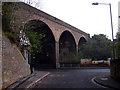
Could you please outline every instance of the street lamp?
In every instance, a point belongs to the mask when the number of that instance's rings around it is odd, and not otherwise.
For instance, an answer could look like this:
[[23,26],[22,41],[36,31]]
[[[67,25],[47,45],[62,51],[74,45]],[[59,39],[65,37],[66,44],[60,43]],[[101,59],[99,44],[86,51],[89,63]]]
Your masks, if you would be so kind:
[[[109,5],[110,9],[110,13],[111,23],[112,37],[113,43],[113,60],[115,60],[115,54],[114,43],[114,39],[113,28],[112,17],[111,4],[112,3],[101,3],[95,2],[97,3],[92,3],[92,5],[100,5],[98,4],[103,5]],[[114,74],[116,80],[116,62],[115,64],[114,71],[115,69]]]
[[92,3],[92,5],[100,5],[98,4],[103,5],[109,5],[110,9],[110,13],[111,23],[112,37],[113,43],[113,58],[115,61],[115,54],[114,43],[114,39],[113,28],[112,17],[111,4],[112,3],[101,3],[95,2],[97,3]]

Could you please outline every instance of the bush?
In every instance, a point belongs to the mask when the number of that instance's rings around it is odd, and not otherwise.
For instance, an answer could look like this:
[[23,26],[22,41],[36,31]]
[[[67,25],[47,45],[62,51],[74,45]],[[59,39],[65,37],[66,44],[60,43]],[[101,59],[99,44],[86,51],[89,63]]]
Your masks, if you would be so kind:
[[12,33],[8,32],[4,32],[6,36],[7,36],[11,43],[13,43],[17,45],[18,43],[17,36],[16,36]]
[[118,32],[117,35],[117,43],[115,45],[117,56],[118,59],[120,59],[120,32]]
[[80,63],[80,57],[75,53],[71,53],[66,57],[62,58],[60,61],[60,63]]

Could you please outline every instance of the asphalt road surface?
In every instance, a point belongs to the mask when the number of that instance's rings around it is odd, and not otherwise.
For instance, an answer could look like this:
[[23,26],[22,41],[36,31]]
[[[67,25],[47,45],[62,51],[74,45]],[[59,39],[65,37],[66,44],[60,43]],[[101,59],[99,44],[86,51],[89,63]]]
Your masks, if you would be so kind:
[[[110,74],[110,70],[108,69],[97,69],[93,68],[95,69],[57,69],[45,70],[51,73],[49,76],[36,85],[34,88],[105,88],[101,86],[100,86],[93,82],[93,78],[97,76],[105,75],[109,75]],[[36,72],[40,72],[39,70]]]

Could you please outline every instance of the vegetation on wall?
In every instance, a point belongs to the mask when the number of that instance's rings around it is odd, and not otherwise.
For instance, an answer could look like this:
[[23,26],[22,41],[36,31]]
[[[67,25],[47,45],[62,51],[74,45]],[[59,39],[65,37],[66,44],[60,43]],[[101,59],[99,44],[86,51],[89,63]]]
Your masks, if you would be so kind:
[[[13,43],[17,45],[20,45],[22,46],[20,46],[20,49],[23,54],[24,51],[22,50],[26,49],[30,51],[30,53],[34,54],[37,53],[41,52],[42,45],[40,43],[42,38],[46,36],[45,35],[39,34],[38,33],[33,31],[35,27],[33,26],[28,26],[21,24],[17,26],[21,26],[20,27],[18,31],[15,31],[14,25],[15,27],[15,21],[17,17],[18,20],[19,18],[14,14],[17,9],[18,11],[17,3],[9,2],[5,2],[4,4],[3,2],[2,9],[2,15],[3,13],[2,18],[2,29],[4,34],[8,37],[12,44]],[[24,34],[25,33],[25,37],[29,39],[28,40],[24,40],[23,38],[24,36],[22,37],[20,37],[20,33],[16,33],[21,30],[22,30],[23,30]],[[30,43],[26,45],[24,42],[26,42],[27,41],[31,42]],[[22,43],[23,43],[22,45],[20,44],[21,39],[23,40]]]
[[15,17],[14,13],[18,8],[16,5],[16,3],[8,2],[4,2],[2,5],[2,29],[4,34],[8,37],[12,44],[13,43],[19,44],[18,43],[18,38],[13,28],[14,24],[15,23],[13,23],[16,18],[16,15]]
[[24,31],[26,35],[26,36],[29,40],[30,41],[30,45],[29,45],[25,47],[29,47],[29,49],[30,53],[34,55],[36,53],[40,53],[42,48],[41,41],[43,37],[44,39],[45,35],[40,34],[34,31],[35,26],[31,26],[27,25],[29,26],[25,25],[24,27]]

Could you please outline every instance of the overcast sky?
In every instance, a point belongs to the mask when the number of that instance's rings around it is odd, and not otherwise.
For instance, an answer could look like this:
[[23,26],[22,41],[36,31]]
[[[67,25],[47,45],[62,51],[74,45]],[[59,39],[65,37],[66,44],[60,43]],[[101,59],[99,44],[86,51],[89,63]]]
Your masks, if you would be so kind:
[[116,36],[116,32],[118,31],[118,1],[120,0],[35,0],[38,4],[39,7],[38,8],[43,11],[59,19],[64,21],[73,26],[85,32],[90,34],[92,37],[95,34],[105,34],[111,39],[112,37],[110,15],[110,10],[109,5],[92,5],[93,2],[106,3],[111,3],[112,7],[113,24],[114,36]]

